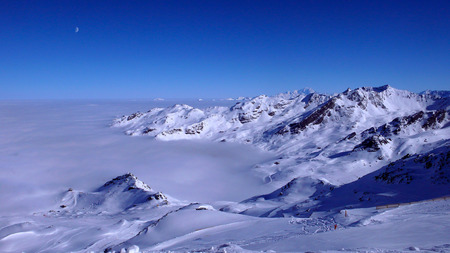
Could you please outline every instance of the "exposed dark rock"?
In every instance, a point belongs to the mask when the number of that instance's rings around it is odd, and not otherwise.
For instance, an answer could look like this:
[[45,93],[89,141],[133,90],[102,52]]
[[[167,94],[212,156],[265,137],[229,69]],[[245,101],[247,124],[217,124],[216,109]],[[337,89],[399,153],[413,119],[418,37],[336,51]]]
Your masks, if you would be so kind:
[[292,134],[297,134],[306,129],[307,126],[312,125],[317,125],[323,122],[323,121],[325,117],[330,115],[329,112],[336,104],[335,105],[336,99],[334,98],[332,99],[331,99],[323,105],[318,109],[298,123],[295,123],[289,124],[289,129]]
[[408,153],[409,154],[407,154],[401,158],[403,160],[408,158],[412,156]]
[[366,139],[360,144],[354,147],[354,151],[363,150],[365,150],[369,152],[375,152],[379,150],[382,145],[389,143],[389,139],[379,135],[375,135]]
[[167,197],[162,193],[160,192],[158,192],[148,197],[148,201],[155,200],[167,200]]
[[445,120],[447,112],[444,110],[437,110],[439,111],[432,112],[429,116],[426,122],[422,126],[424,129],[435,128],[438,123],[442,123]]
[[262,111],[255,110],[251,113],[239,113],[238,118],[239,121],[243,124],[248,123],[256,119],[261,115]]
[[143,134],[147,134],[151,132],[157,130],[154,128],[147,128],[149,127],[145,128],[143,131]]
[[[279,127],[275,129],[274,133],[277,135],[283,135],[289,133],[289,127],[287,126],[281,126],[283,127]],[[266,133],[265,131],[265,135],[270,135],[270,131],[267,131]]]
[[377,128],[373,127],[367,129],[361,133],[361,138],[367,138],[376,134],[382,136],[387,137],[400,134],[402,130],[406,129],[409,126],[420,122],[427,118],[426,122],[423,124],[423,128],[436,127],[437,123],[441,123],[445,118],[445,111],[441,111],[433,112],[426,113],[422,111],[417,112],[411,115],[402,117],[398,117],[394,119],[390,122],[382,125]]
[[352,133],[343,138],[342,141],[344,140],[348,140],[352,139],[356,136],[356,132],[352,132]]
[[404,117],[403,119],[406,121],[406,125],[410,125],[414,123],[423,118],[425,113],[422,111],[420,111],[412,115]]
[[143,115],[141,112],[138,112],[134,113],[130,115],[127,117],[127,121],[129,121],[137,117],[139,117]]
[[284,101],[281,101],[279,102],[273,106],[275,109],[280,110],[284,109],[284,108],[289,104]]
[[374,127],[370,127],[372,128],[367,129],[361,133],[361,137],[363,138],[367,138],[372,135],[376,133],[377,131],[378,130]]
[[245,113],[239,113],[238,118],[239,121],[243,124],[250,122],[251,122],[252,118],[248,115]]
[[203,122],[196,124],[192,126],[191,127],[186,129],[185,132],[187,134],[200,134],[202,131],[204,127],[204,126]]
[[176,128],[177,129],[173,129],[163,132],[162,135],[170,135],[178,132],[182,132],[182,129]]
[[[446,151],[438,153],[431,153],[424,155],[416,155],[412,156],[408,154],[398,161],[390,164],[385,168],[383,172],[375,176],[376,181],[383,181],[388,184],[392,184],[396,183],[401,184],[409,184],[415,179],[414,174],[420,171],[420,167],[425,168],[430,173],[429,176],[433,184],[446,184],[450,183],[450,152],[447,147]],[[422,181],[424,176],[422,173],[419,177]],[[405,163],[405,159],[408,163]],[[411,165],[412,162],[415,165]]]
[[382,135],[385,136],[389,136],[393,134],[397,135],[404,129],[408,126],[413,124],[424,118],[425,114],[423,111],[420,111],[416,113],[415,114],[403,117],[398,117],[393,120],[390,122],[379,127],[377,131]]

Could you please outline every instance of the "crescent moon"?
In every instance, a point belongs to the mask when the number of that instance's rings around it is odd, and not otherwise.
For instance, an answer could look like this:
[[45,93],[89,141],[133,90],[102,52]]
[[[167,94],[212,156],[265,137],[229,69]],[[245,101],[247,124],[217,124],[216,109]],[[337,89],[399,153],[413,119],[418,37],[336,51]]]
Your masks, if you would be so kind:
[[76,33],[80,32],[79,31],[79,27],[76,27],[75,30]]

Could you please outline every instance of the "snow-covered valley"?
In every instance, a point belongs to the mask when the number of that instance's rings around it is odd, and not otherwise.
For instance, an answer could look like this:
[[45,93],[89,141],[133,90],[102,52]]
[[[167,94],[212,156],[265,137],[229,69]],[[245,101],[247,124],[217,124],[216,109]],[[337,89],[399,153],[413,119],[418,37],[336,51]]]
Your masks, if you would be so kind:
[[[419,94],[384,86],[360,88],[332,95],[320,94],[307,90],[285,93],[270,97],[263,96],[237,101],[188,101],[183,103],[164,101],[0,101],[0,202],[0,252],[7,252],[136,252],[173,251],[240,252],[251,251],[302,252],[310,251],[389,252],[417,251],[450,252],[450,203],[448,199],[428,200],[450,195],[450,101],[449,92],[427,92]],[[379,208],[386,204],[409,203],[395,208]]]

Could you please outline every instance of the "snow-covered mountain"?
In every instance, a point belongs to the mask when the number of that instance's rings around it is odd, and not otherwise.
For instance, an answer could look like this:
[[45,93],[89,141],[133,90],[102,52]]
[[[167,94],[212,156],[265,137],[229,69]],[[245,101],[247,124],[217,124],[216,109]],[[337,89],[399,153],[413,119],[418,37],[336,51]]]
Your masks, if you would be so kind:
[[446,140],[442,146],[424,154],[406,155],[400,159],[389,164],[350,183],[337,187],[320,180],[314,180],[309,177],[292,179],[289,183],[269,194],[255,197],[223,208],[224,211],[268,217],[282,217],[286,216],[307,217],[316,212],[330,212],[349,209],[375,207],[390,204],[416,202],[444,196],[450,196],[450,140]]
[[[430,252],[449,252],[448,235],[450,228],[450,203],[445,196],[450,196],[450,93],[446,91],[428,91],[418,94],[386,86],[357,88],[333,95],[315,93],[309,89],[242,100],[230,107],[195,108],[182,103],[166,108],[154,108],[144,113],[138,112],[115,119],[110,134],[120,129],[132,137],[113,135],[122,141],[113,149],[108,148],[115,143],[110,137],[91,140],[93,134],[80,134],[75,137],[86,136],[89,145],[101,143],[89,151],[94,162],[87,165],[84,173],[110,158],[108,165],[125,160],[121,165],[131,170],[140,164],[145,164],[138,172],[147,176],[145,180],[165,192],[156,191],[132,174],[121,172],[112,176],[121,175],[89,191],[73,189],[66,190],[56,197],[57,203],[28,215],[0,216],[0,252],[208,252],[304,252],[308,251],[355,252],[401,252],[423,250]],[[200,143],[186,140],[208,140],[208,145],[195,152],[217,149],[207,155],[230,160],[223,150],[246,146],[226,143],[231,142],[255,146],[267,151],[269,158],[258,160],[258,164],[237,169],[208,170],[189,150]],[[180,168],[171,163],[158,170],[157,163],[151,165],[143,158],[160,159],[160,154],[149,150],[171,153],[177,146],[183,145],[181,160],[192,165]],[[248,190],[239,201],[216,199],[199,203],[194,197],[205,191],[229,191],[234,187],[239,192]],[[171,197],[171,188],[177,187],[187,191],[196,187],[200,188],[189,201],[181,201]],[[75,151],[76,138],[67,144],[70,152]],[[22,149],[6,157],[23,157]],[[61,153],[52,150],[49,155],[51,161]],[[195,183],[185,187],[182,182],[193,179]],[[57,162],[58,168],[69,155],[65,155]],[[209,173],[216,173],[216,177],[202,177]],[[228,173],[236,173],[236,177],[225,178]],[[399,208],[392,209],[382,207],[389,204]],[[170,140],[185,140],[181,142],[159,142]],[[102,173],[111,172],[108,166]],[[233,186],[228,182],[240,181]],[[260,186],[263,191],[252,189]],[[429,201],[441,197],[439,201]],[[82,156],[73,156],[81,160]],[[165,144],[170,144],[162,151]]]
[[152,190],[149,186],[138,179],[132,173],[127,173],[127,174],[117,177],[106,183],[94,192],[83,192],[75,190],[71,188],[65,193],[62,199],[60,207],[60,211],[67,211],[79,213],[114,213],[126,211],[130,209],[157,207],[170,204],[172,202],[179,202],[176,200],[165,196],[163,193]]
[[278,153],[279,159],[270,163],[257,165],[254,169],[262,174],[263,180],[279,187],[297,177],[309,177],[319,180],[325,180],[329,183],[337,186],[351,182],[408,154],[418,154],[427,152],[442,145],[442,141],[450,138],[449,118],[450,100],[448,92],[440,92],[430,91],[418,94],[403,90],[398,90],[387,85],[380,87],[364,87],[332,95],[320,94],[309,91],[284,93],[270,97],[262,95],[245,102],[239,102],[231,107],[214,107],[200,109],[185,105],[177,105],[167,108],[155,108],[145,113],[138,112],[115,120],[112,126],[123,128],[126,134],[151,136],[160,140],[203,139],[223,142],[227,141],[251,144]]
[[113,126],[125,128],[127,134],[134,135],[150,135],[162,140],[205,138],[216,140],[227,140],[256,143],[273,141],[279,135],[308,133],[332,127],[337,123],[345,123],[341,128],[350,128],[356,130],[366,128],[377,125],[381,122],[388,122],[398,117],[404,117],[423,111],[447,110],[450,104],[448,93],[442,92],[427,92],[421,95],[393,88],[389,86],[384,86],[375,88],[365,87],[354,90],[349,89],[342,93],[332,96],[316,93],[312,91],[294,92],[283,93],[272,97],[262,95],[245,102],[239,102],[230,108],[222,107],[214,107],[203,109],[194,108],[187,105],[177,105],[167,108],[154,108],[144,114],[139,112],[117,119]]

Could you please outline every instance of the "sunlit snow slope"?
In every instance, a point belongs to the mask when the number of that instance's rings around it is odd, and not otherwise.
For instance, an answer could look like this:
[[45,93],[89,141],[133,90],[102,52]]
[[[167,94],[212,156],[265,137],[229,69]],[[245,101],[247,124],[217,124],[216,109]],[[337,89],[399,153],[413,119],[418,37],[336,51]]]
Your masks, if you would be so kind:
[[260,96],[244,102],[239,102],[231,107],[214,107],[200,109],[185,105],[177,105],[166,108],[156,108],[144,113],[138,112],[115,120],[113,125],[124,129],[126,134],[152,136],[160,140],[197,139],[208,139],[213,141],[246,143],[277,152],[279,159],[266,164],[259,165],[254,169],[260,172],[265,181],[280,187],[296,177],[311,177],[335,185],[340,185],[354,181],[359,178],[407,155],[424,153],[444,145],[449,145],[444,141],[450,138],[449,118],[450,100],[448,92],[426,92],[419,94],[386,86],[373,88],[365,87],[346,91],[331,96],[312,92],[308,94],[295,92],[280,94],[272,97]]
[[[450,199],[450,122],[450,91],[429,91],[418,94],[386,86],[359,88],[332,95],[320,94],[307,90],[285,93],[270,97],[260,96],[238,102],[232,106],[194,107],[184,104],[152,109],[145,113],[138,112],[115,119],[109,131],[124,132],[132,137],[119,134],[112,139],[80,134],[81,141],[71,140],[67,145],[61,145],[61,140],[67,140],[76,125],[55,132],[67,138],[57,138],[41,149],[22,154],[22,148],[35,147],[29,141],[15,147],[13,138],[3,149],[15,155],[5,157],[23,166],[36,162],[37,174],[47,166],[35,158],[44,155],[42,161],[62,164],[69,160],[69,169],[52,171],[82,180],[87,175],[102,176],[114,174],[109,181],[87,188],[78,182],[54,194],[53,204],[43,203],[35,212],[19,214],[0,212],[0,252],[11,252],[230,252],[276,251],[283,252],[337,252],[404,252],[411,251],[450,252]],[[27,188],[19,189],[17,181],[8,192],[17,191],[21,199],[32,200],[34,196],[22,197]],[[97,161],[77,170],[70,165],[79,165],[83,157]],[[247,144],[269,152],[259,153],[241,148]],[[162,158],[171,166],[156,168],[154,161]],[[15,178],[3,173],[0,182]],[[16,153],[21,155],[26,162],[15,160]],[[143,178],[162,193],[135,177]],[[43,178],[43,185],[56,184]],[[35,189],[40,181],[30,181]],[[180,199],[185,191],[188,200]],[[14,168],[13,162],[3,163]],[[120,172],[125,169],[135,174]],[[31,168],[21,173],[31,173]]]

